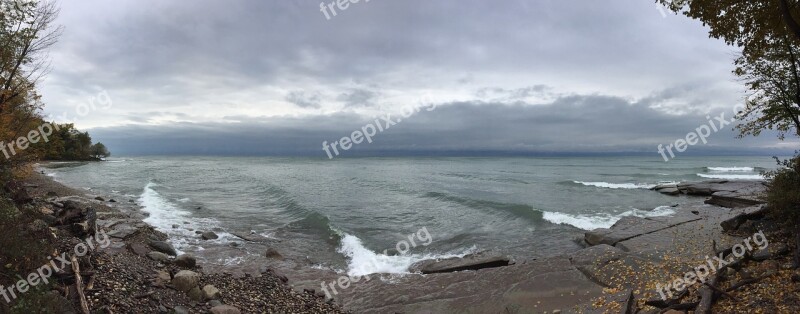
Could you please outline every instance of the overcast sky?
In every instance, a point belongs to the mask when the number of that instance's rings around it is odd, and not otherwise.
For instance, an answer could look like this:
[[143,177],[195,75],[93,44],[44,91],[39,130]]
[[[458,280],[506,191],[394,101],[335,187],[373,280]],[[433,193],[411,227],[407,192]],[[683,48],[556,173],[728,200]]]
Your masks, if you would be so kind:
[[[61,1],[62,11],[58,22],[66,27],[62,39],[52,50],[53,70],[40,86],[47,106],[45,112],[60,120],[72,120],[118,154],[180,153],[185,154],[324,154],[320,143],[336,141],[381,116],[392,114],[395,120],[401,108],[437,106],[431,111],[423,110],[377,135],[372,144],[361,144],[351,153],[475,151],[554,152],[642,152],[656,154],[657,144],[670,144],[706,122],[706,115],[729,114],[742,100],[744,88],[730,73],[737,50],[707,36],[707,28],[682,16],[662,15],[652,0],[565,1],[561,0],[522,1],[386,0],[359,1],[327,19],[318,0],[156,1]],[[730,126],[712,136],[709,144],[691,148],[692,153],[790,151],[792,143],[779,142],[770,133],[756,139],[736,140]],[[96,105],[83,116],[93,97],[107,94],[114,103],[111,107]]]

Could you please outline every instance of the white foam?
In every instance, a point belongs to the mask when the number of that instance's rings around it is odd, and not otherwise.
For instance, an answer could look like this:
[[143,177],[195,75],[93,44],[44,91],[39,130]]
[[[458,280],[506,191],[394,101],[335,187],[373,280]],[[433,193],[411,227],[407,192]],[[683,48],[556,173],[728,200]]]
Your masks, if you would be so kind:
[[624,217],[631,216],[646,218],[651,217],[659,217],[672,215],[676,213],[671,206],[662,206],[650,211],[646,211],[637,209],[633,209],[617,215],[608,214],[586,215],[574,215],[563,213],[543,211],[543,219],[554,224],[559,224],[568,225],[585,230],[592,230],[600,228],[609,228],[618,221]]
[[708,170],[712,172],[754,172],[756,168],[750,167],[707,167]]
[[727,174],[706,174],[698,173],[697,176],[704,178],[718,179],[739,180],[763,180],[766,178],[762,175],[758,174],[747,175]]
[[619,183],[597,182],[593,182],[573,181],[574,183],[581,184],[587,186],[591,186],[603,188],[616,189],[650,189],[656,186],[655,185],[636,183]]
[[[159,194],[154,188],[158,186],[156,183],[148,183],[145,187],[143,192],[138,202],[149,215],[144,221],[162,232],[166,233],[169,237],[170,242],[174,245],[179,254],[185,253],[182,251],[191,247],[195,248],[199,248],[199,239],[196,233],[188,229],[194,230],[209,231],[219,224],[216,220],[205,218],[193,218],[191,213],[170,202]],[[211,242],[217,242],[221,243],[225,240],[233,238],[231,234],[223,232],[216,232],[220,239],[205,241],[206,243]],[[178,228],[173,228],[172,225],[178,225]]]
[[457,254],[443,254],[439,255],[429,254],[412,254],[392,256],[380,253],[376,253],[366,248],[358,237],[345,233],[341,241],[341,246],[337,251],[349,258],[347,275],[352,276],[363,276],[377,273],[400,274],[409,274],[409,268],[415,263],[426,260],[451,258],[456,257],[462,257],[476,251],[475,247],[469,249],[464,252]]

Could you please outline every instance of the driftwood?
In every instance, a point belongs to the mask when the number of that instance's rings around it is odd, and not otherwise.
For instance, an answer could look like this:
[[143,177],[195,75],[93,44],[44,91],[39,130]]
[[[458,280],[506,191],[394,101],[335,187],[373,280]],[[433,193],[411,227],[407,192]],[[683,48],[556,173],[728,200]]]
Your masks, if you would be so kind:
[[72,268],[75,275],[75,285],[77,293],[79,298],[81,309],[83,314],[90,314],[90,313],[82,285],[82,281],[79,263],[74,256],[71,258]]
[[756,283],[767,278],[771,277],[775,275],[775,272],[771,272],[769,273],[764,275],[756,278],[745,279],[735,284],[727,289],[726,290],[726,291],[731,292],[736,290],[740,288],[751,284]]
[[734,296],[723,290],[711,284],[707,283],[705,283],[705,285],[715,291],[715,292],[725,296],[726,297],[734,301],[734,302],[738,302],[738,299],[734,297]]

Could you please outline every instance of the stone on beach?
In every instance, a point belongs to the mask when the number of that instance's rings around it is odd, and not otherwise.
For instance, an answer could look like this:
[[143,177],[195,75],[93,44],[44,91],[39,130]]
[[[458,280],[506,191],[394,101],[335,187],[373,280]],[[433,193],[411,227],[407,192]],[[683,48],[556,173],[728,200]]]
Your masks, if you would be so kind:
[[187,292],[194,288],[199,284],[200,276],[196,273],[192,271],[186,270],[182,270],[176,274],[172,280],[172,284],[176,289],[180,291]]
[[151,259],[155,261],[165,263],[169,262],[169,256],[165,254],[160,252],[153,251],[146,254]]
[[211,313],[214,314],[239,314],[242,312],[237,308],[232,306],[226,305],[219,305],[221,306],[216,306],[212,308],[211,309]]
[[189,254],[184,254],[182,255],[177,257],[173,262],[173,264],[179,267],[186,268],[195,268],[196,266],[196,259],[193,255]]
[[171,244],[168,243],[163,241],[152,241],[152,239],[149,243],[149,246],[159,252],[164,253],[171,256],[177,256],[177,252],[176,251]]

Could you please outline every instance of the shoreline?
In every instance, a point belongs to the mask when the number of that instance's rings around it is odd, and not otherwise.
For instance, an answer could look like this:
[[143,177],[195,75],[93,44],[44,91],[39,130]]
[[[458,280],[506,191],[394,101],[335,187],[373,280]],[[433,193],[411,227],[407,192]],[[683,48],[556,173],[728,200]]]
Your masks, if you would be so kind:
[[[198,267],[196,258],[189,254],[178,256],[166,252],[173,250],[170,245],[157,248],[152,243],[161,246],[168,241],[167,235],[144,222],[146,214],[140,211],[124,211],[111,200],[97,199],[86,191],[67,186],[44,174],[36,172],[24,181],[29,194],[39,205],[49,208],[57,215],[68,202],[95,211],[97,218],[97,229],[108,236],[110,243],[107,248],[89,253],[86,264],[96,267],[91,280],[92,286],[86,296],[90,309],[105,309],[113,313],[159,313],[170,310],[180,313],[205,313],[232,309],[225,306],[231,306],[244,313],[258,312],[270,309],[274,312],[301,311],[315,313],[342,313],[341,308],[312,293],[297,291],[290,286],[286,277],[268,268],[257,274],[236,275],[223,272],[208,272]],[[80,241],[67,228],[57,227],[56,232],[59,239],[70,242]],[[183,292],[179,287],[186,276],[195,285]],[[218,291],[211,296],[203,290]],[[68,252],[62,243],[61,251]]]
[[[308,272],[305,278],[294,276],[303,272],[294,272],[289,286],[289,278],[275,274],[266,268],[259,271],[268,277],[273,275],[294,293],[307,294],[320,303],[331,305],[333,300],[346,309],[354,312],[375,313],[390,311],[417,313],[429,312],[434,309],[440,312],[481,311],[491,312],[504,309],[512,313],[526,309],[549,311],[560,310],[574,310],[578,312],[595,312],[598,303],[605,307],[619,302],[620,292],[608,293],[623,286],[629,291],[648,291],[653,293],[643,294],[638,298],[650,298],[656,290],[646,286],[652,282],[665,282],[664,276],[652,275],[635,283],[616,283],[608,277],[628,273],[628,267],[657,269],[667,254],[658,250],[675,250],[679,242],[684,242],[679,255],[693,258],[707,254],[708,243],[714,240],[721,245],[737,242],[739,238],[726,236],[719,227],[720,222],[738,215],[744,211],[711,205],[692,205],[674,208],[676,213],[669,217],[625,217],[609,229],[585,231],[584,248],[576,252],[538,259],[510,262],[506,265],[486,267],[486,259],[467,257],[459,260],[468,266],[485,265],[469,271],[450,271],[429,275],[412,274],[401,276],[390,276],[390,280],[370,280],[358,283],[340,291],[327,301],[319,286],[320,282],[334,282],[341,274],[292,263],[288,269],[306,268]],[[711,195],[718,192],[700,188],[704,184],[726,184],[732,181],[717,180],[690,184],[678,184],[691,197]],[[218,269],[204,276],[235,281],[254,277],[250,275],[233,275]],[[69,192],[87,196],[86,192],[67,187],[50,177],[37,174],[42,179],[48,180]],[[665,187],[656,187],[654,193],[674,194],[672,190],[664,191]],[[740,196],[731,196],[729,191],[724,191],[727,202]],[[147,240],[135,235],[132,241],[142,243]],[[670,265],[672,271],[682,268],[678,265]],[[129,242],[122,251],[132,250]],[[476,287],[490,287],[478,291]],[[154,234],[160,234],[148,225]]]

